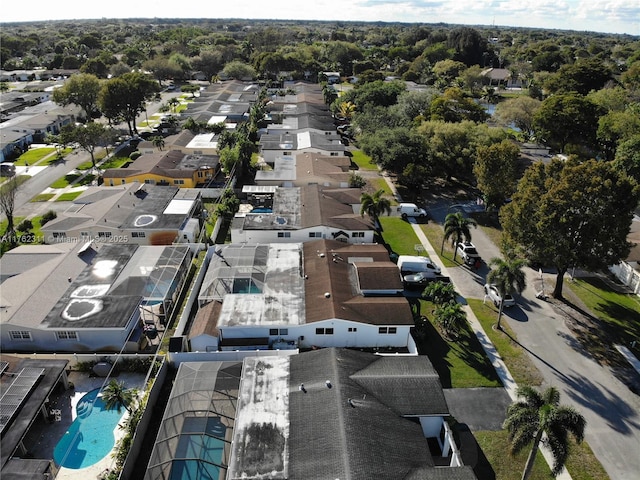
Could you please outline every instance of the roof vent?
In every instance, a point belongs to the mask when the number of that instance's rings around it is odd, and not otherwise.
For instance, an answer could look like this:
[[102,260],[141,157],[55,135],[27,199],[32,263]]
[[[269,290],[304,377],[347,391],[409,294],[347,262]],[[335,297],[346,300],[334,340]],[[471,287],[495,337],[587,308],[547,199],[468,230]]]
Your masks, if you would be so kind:
[[332,387],[332,385],[330,381],[328,380],[327,379],[325,383],[327,387],[327,388],[331,389]]
[[307,393],[307,391],[303,383],[302,382],[299,386],[299,390],[305,393]]
[[326,297],[324,298],[329,298],[331,297],[331,293],[329,292],[325,292],[324,296]]

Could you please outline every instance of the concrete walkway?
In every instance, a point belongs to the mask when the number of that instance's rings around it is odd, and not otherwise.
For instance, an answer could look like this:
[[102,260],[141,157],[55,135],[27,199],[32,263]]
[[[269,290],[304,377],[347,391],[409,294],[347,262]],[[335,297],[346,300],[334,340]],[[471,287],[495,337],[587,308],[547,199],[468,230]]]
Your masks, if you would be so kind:
[[[505,389],[512,401],[517,401],[516,391],[518,387],[506,365],[487,335],[482,326],[469,305],[464,302],[463,309],[467,316],[468,321],[485,352],[489,360],[500,378]],[[442,275],[451,278],[447,269],[442,262],[439,256],[414,218],[408,218],[416,235],[423,246],[427,255],[441,268]],[[398,202],[403,201],[391,179],[386,172],[380,172],[389,186]],[[553,457],[549,449],[540,444],[540,450],[551,469],[553,465]],[[565,468],[556,478],[559,480],[571,480],[571,477]]]

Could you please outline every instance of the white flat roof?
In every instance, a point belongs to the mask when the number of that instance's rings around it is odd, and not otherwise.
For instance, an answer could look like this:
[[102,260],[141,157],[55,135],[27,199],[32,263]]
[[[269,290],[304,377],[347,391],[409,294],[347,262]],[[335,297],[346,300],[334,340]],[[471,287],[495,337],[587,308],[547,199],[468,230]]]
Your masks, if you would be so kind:
[[188,214],[194,204],[194,200],[173,199],[169,204],[163,212],[163,214]]
[[207,133],[205,134],[198,134],[188,143],[187,148],[196,149],[209,148],[217,149],[218,143],[213,133]]

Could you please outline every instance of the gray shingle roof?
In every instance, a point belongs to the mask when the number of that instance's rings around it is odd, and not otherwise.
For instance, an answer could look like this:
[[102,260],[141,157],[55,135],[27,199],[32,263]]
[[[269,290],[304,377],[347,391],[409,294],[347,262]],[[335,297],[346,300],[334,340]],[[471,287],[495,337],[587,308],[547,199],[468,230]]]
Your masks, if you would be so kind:
[[[328,348],[289,357],[288,391],[271,391],[280,397],[285,409],[288,401],[288,429],[270,433],[275,438],[285,439],[285,443],[244,442],[242,454],[234,458],[239,462],[230,465],[228,478],[239,478],[241,471],[248,478],[277,478],[314,480],[337,479],[367,479],[466,480],[475,478],[471,469],[435,468],[420,423],[398,413],[398,409],[407,409],[418,415],[430,415],[433,410],[447,411],[438,377],[427,357],[386,357],[353,350]],[[272,385],[285,370],[269,364],[282,359],[261,359],[262,368],[255,364],[258,359],[246,359],[254,366],[243,373],[243,382],[254,383],[256,388],[268,383]],[[236,416],[236,428],[243,413],[255,411],[256,405],[241,405]],[[277,471],[270,470],[263,463],[263,458],[280,458]],[[253,424],[257,426],[264,420],[256,419]]]

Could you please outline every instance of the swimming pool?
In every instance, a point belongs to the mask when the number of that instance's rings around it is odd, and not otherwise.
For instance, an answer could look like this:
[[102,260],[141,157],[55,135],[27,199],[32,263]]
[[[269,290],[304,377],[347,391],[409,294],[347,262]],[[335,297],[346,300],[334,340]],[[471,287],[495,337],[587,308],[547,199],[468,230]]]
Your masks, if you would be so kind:
[[72,469],[80,469],[93,465],[108,455],[115,445],[115,437],[113,432],[123,415],[124,411],[106,410],[105,405],[101,398],[96,397],[101,389],[96,389],[87,393],[81,398],[76,407],[77,416],[65,434],[56,445],[53,456],[56,463],[60,466]]
[[226,469],[223,462],[224,456],[226,427],[218,417],[192,417],[185,419],[178,441],[171,470],[170,480],[186,480],[190,479],[209,480],[217,480],[220,476],[221,470]]

